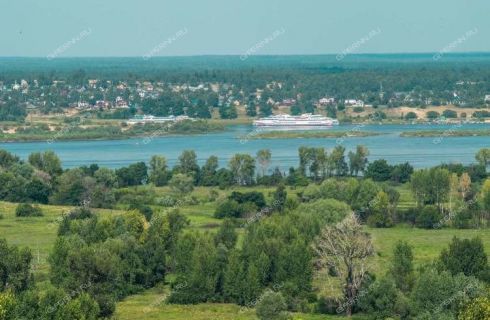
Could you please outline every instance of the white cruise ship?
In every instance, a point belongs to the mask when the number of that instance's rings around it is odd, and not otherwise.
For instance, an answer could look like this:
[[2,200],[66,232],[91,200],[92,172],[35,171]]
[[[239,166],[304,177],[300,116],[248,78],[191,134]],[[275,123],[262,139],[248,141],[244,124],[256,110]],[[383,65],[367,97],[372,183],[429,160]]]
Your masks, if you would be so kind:
[[339,124],[338,120],[327,117],[321,115],[303,114],[299,116],[283,115],[275,115],[264,118],[261,118],[253,122],[254,126],[265,127],[312,127],[316,128],[320,127],[328,127]]
[[157,117],[150,115],[137,115],[127,121],[130,124],[134,124],[155,123],[176,122],[186,120],[192,120],[194,119],[187,117],[189,116],[177,116],[161,117]]

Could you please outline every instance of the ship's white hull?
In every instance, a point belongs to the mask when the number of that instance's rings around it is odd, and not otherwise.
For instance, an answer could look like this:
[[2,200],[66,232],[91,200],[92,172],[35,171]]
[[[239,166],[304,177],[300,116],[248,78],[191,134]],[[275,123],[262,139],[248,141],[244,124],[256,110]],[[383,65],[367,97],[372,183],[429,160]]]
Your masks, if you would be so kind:
[[304,121],[284,122],[280,121],[260,120],[256,120],[255,122],[254,120],[254,125],[260,127],[330,127],[338,124],[338,122],[332,121],[317,121],[319,122]]
[[282,127],[286,128],[307,127],[315,128],[330,127],[334,125],[339,125],[338,120],[319,115],[304,114],[299,116],[281,115],[277,115],[259,119],[254,121],[254,125],[258,127]]

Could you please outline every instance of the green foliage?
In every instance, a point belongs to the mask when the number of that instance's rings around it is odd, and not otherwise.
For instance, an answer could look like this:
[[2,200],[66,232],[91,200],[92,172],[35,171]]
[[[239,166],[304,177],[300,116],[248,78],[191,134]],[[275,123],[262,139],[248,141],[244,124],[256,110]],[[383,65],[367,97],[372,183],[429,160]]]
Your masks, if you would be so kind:
[[[215,211],[215,218],[222,218],[226,217],[235,218],[245,217],[247,215],[256,214],[260,210],[266,206],[264,195],[260,192],[255,191],[244,193],[234,191],[227,199],[219,203]],[[269,213],[273,210],[270,208],[264,209],[264,213]]]
[[0,149],[0,165],[1,167],[6,169],[11,167],[14,164],[19,162],[19,157],[14,155],[11,153],[3,149]]
[[409,292],[413,286],[415,278],[413,264],[413,257],[412,248],[409,244],[405,242],[400,241],[396,243],[393,251],[393,255],[392,264],[390,268],[390,274],[393,279],[395,284],[398,289],[405,293]]
[[386,160],[382,159],[378,160],[376,160],[368,165],[365,173],[365,177],[373,179],[375,181],[386,181],[390,179],[391,178],[392,168],[387,162]]
[[229,168],[233,175],[235,182],[239,185],[250,185],[254,182],[255,166],[255,160],[250,155],[246,154],[236,154],[229,160]]
[[408,112],[405,116],[405,119],[408,120],[413,120],[418,118],[416,113],[412,112]]
[[217,248],[214,244],[214,241],[209,234],[198,234],[195,244],[188,261],[181,261],[188,264],[186,273],[179,273],[177,279],[177,283],[186,283],[185,287],[177,291],[174,291],[169,298],[169,302],[174,303],[181,303],[190,304],[203,302],[217,298],[217,294],[216,289],[223,270],[218,263],[220,256]]
[[273,206],[275,210],[282,212],[286,206],[287,200],[287,192],[285,186],[281,183],[276,189],[273,194],[273,202],[272,206]]
[[257,115],[257,107],[254,103],[250,103],[247,105],[246,112],[247,116],[254,117]]
[[399,183],[405,183],[409,181],[412,174],[414,170],[412,166],[407,162],[403,164],[399,164],[392,166],[391,176],[391,180],[392,180]]
[[187,194],[193,191],[194,187],[193,181],[193,177],[183,174],[178,173],[172,176],[171,181],[170,179],[169,184],[173,192],[183,194]]
[[219,107],[219,113],[221,118],[224,119],[233,119],[237,118],[237,110],[235,106],[233,105],[223,105]]
[[483,209],[487,212],[490,212],[490,179],[487,179],[484,183],[481,190],[481,200]]
[[[26,248],[19,249],[15,246],[9,246],[5,239],[0,239],[0,292],[7,290],[11,290],[15,293],[26,290],[30,286],[31,280],[31,265],[32,255],[30,250]],[[3,297],[7,301],[9,297],[8,293],[7,295]],[[1,306],[0,311],[1,313]]]
[[447,271],[439,272],[431,268],[423,270],[416,282],[410,297],[411,305],[411,313],[422,319],[439,318],[444,317],[448,319],[454,318],[459,312],[464,304],[468,303],[472,299],[482,295],[484,292],[484,285],[473,277],[467,277],[461,274],[453,276]]
[[205,186],[215,186],[220,184],[219,178],[217,174],[219,165],[218,164],[218,158],[215,156],[210,156],[206,161],[206,162],[201,169],[199,174],[199,184]]
[[43,213],[41,208],[37,206],[34,206],[30,204],[19,204],[16,209],[14,214],[18,217],[39,217],[43,216]]
[[287,306],[284,298],[280,292],[275,292],[270,290],[266,290],[260,297],[256,306],[256,311],[257,317],[261,320],[284,320],[291,319],[290,315],[287,312]]
[[439,259],[444,269],[449,271],[452,275],[456,275],[462,273],[467,276],[473,276],[479,278],[486,275],[484,274],[489,270],[487,256],[484,250],[483,242],[480,238],[466,239],[461,239],[454,237],[448,248],[442,251]]
[[486,168],[490,163],[490,148],[483,148],[478,151],[475,157],[479,164]]
[[450,191],[450,174],[447,169],[439,168],[435,168],[420,170],[414,172],[411,177],[411,187],[414,195],[417,201],[418,205],[431,204],[435,204],[440,208],[442,204],[446,201]]
[[369,286],[359,299],[359,305],[360,309],[368,314],[370,319],[379,319],[381,320],[393,317],[406,317],[408,312],[408,304],[404,296],[397,288],[393,280],[386,277],[379,280],[377,280]]
[[237,203],[242,204],[249,202],[254,204],[258,208],[262,208],[266,206],[266,202],[263,193],[255,191],[247,192],[243,193],[241,192],[233,191],[229,197],[227,198],[233,201],[234,199]]
[[384,191],[380,191],[372,201],[370,208],[371,213],[367,221],[370,226],[375,227],[391,227],[393,224],[393,219],[388,196]]
[[28,160],[31,165],[38,169],[47,173],[52,177],[55,177],[61,174],[62,172],[61,162],[57,155],[52,151],[47,151],[43,153],[39,152],[30,154]]
[[116,170],[116,174],[118,178],[119,184],[120,187],[140,185],[146,182],[148,178],[148,168],[144,162],[137,162],[139,163],[132,164],[127,167],[124,167]]
[[101,316],[108,316],[114,311],[115,301],[146,288],[150,287],[163,280],[166,272],[166,264],[167,256],[174,255],[175,244],[182,229],[186,224],[186,220],[176,213],[170,213],[165,216],[154,215],[149,226],[145,231],[145,218],[135,210],[120,216],[116,216],[100,219],[96,215],[86,214],[69,215],[65,217],[63,224],[63,231],[57,239],[52,253],[49,258],[51,269],[51,282],[59,287],[67,290],[91,283],[86,292],[96,300],[99,307]]
[[465,306],[464,310],[458,315],[458,320],[485,320],[490,319],[490,297],[478,297]]
[[16,304],[17,304],[16,299],[13,293],[9,291],[4,291],[6,292],[0,292],[0,320],[7,320],[14,319],[14,315]]
[[153,156],[150,161],[150,166],[149,181],[153,183],[156,186],[163,186],[167,184],[170,177],[170,173],[167,169],[167,163],[165,157],[159,156]]
[[430,229],[435,228],[440,225],[441,220],[443,217],[439,210],[436,206],[431,205],[427,205],[420,210],[416,217],[416,225],[421,228]]
[[223,221],[223,222],[220,226],[214,238],[216,245],[221,244],[222,244],[228,249],[233,249],[235,246],[238,237],[236,232],[235,229],[235,224],[233,220],[227,219]]
[[350,171],[351,175],[357,176],[359,172],[363,172],[368,161],[367,157],[369,154],[369,152],[367,148],[363,146],[358,145],[356,148],[356,152],[354,154],[352,151],[348,153]]
[[307,216],[310,222],[315,221],[317,222],[319,226],[336,223],[342,221],[351,211],[350,207],[346,204],[340,201],[333,199],[320,199],[314,202],[304,203],[300,204],[296,210],[299,215]]
[[227,199],[220,203],[217,207],[215,211],[214,216],[217,218],[233,217],[237,218],[241,217],[244,212],[244,207],[234,200],[231,200]]
[[457,118],[457,112],[453,110],[447,109],[442,112],[442,116],[446,118]]
[[426,117],[431,120],[432,120],[436,119],[440,117],[440,114],[438,112],[434,111],[429,111],[426,113]]
[[13,100],[8,99],[6,103],[2,105],[2,108],[0,108],[0,121],[19,121],[24,120],[24,119],[27,115],[26,105],[23,103],[18,103],[14,100]]

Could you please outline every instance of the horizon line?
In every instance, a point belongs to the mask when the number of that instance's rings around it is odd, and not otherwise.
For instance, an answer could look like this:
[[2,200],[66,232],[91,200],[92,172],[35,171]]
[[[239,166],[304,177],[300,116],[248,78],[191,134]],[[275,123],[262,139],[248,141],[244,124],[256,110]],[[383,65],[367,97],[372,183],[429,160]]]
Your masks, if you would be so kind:
[[[348,56],[362,56],[369,55],[373,56],[380,55],[405,55],[409,54],[418,55],[431,55],[436,54],[440,51],[421,51],[419,52],[387,52],[375,53],[371,52],[353,53],[348,54]],[[242,54],[190,54],[188,55],[169,55],[153,56],[152,59],[157,58],[181,58],[204,57],[238,57]],[[340,53],[318,53],[306,54],[290,53],[292,54],[284,53],[280,53],[278,54],[258,54],[250,55],[250,57],[275,57],[314,56],[335,56]],[[71,59],[94,58],[141,58],[143,55],[117,56],[59,56],[52,60],[61,59]],[[454,52],[445,52],[444,55],[460,55],[483,54],[490,54],[490,51],[456,51]],[[7,58],[43,59],[47,56],[4,56],[0,55],[0,59]]]

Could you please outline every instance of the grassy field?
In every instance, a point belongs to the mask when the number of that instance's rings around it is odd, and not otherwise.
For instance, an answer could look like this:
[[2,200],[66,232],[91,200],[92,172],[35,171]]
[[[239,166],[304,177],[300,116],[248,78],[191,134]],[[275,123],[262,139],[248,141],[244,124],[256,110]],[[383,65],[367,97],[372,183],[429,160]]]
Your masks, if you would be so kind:
[[[371,270],[378,276],[387,273],[392,255],[393,247],[398,240],[406,241],[414,247],[414,260],[416,267],[432,261],[438,257],[442,249],[446,247],[454,236],[462,238],[481,237],[488,255],[490,252],[490,229],[464,230],[451,229],[429,230],[420,229],[404,225],[400,225],[393,228],[383,229],[365,228],[372,236],[376,253],[371,262]],[[49,266],[47,259],[56,237],[58,222],[63,214],[69,211],[73,207],[42,205],[44,217],[26,217],[20,218],[15,216],[16,203],[0,202],[0,213],[4,216],[0,221],[0,238],[6,238],[10,244],[30,247],[33,253],[33,269],[36,281],[44,281],[48,279]],[[226,304],[204,304],[191,306],[169,305],[164,303],[167,287],[149,289],[140,294],[129,297],[118,304],[115,319],[191,319],[195,320],[206,319],[255,319],[255,312],[251,310],[240,311],[238,306]],[[179,211],[189,218],[191,228],[206,230],[215,230],[222,221],[213,217],[217,201],[211,202],[204,200],[210,197],[210,188],[198,187],[191,194],[198,199],[199,204],[178,206]],[[396,187],[400,194],[399,208],[404,209],[414,206],[414,200],[407,185]],[[324,276],[318,275],[313,283],[315,288],[322,293],[331,292],[332,288]],[[217,193],[217,199],[222,199],[233,191],[250,191],[249,188],[236,187],[225,190],[214,189]],[[327,319],[341,319],[338,317],[330,317],[315,315],[295,314],[293,318],[306,320]],[[94,210],[102,215],[121,214],[123,210]],[[270,195],[274,188],[260,187],[256,191],[261,191],[270,201]],[[155,190],[158,195],[170,193],[169,187],[162,187]],[[303,189],[288,189],[288,195],[296,193]],[[158,210],[168,210],[169,208],[154,206]],[[239,230],[240,241],[244,231]]]
[[[167,304],[163,301],[167,296],[168,292],[163,288],[155,288],[145,291],[144,293],[132,296],[118,303],[113,319],[122,320],[131,320],[135,319],[148,320],[185,320],[189,319],[196,320],[256,320],[255,310],[248,308],[241,308],[240,306],[229,304],[212,304],[212,303],[193,305],[175,305]],[[307,314],[294,314],[292,319],[299,320],[324,320],[345,319],[345,317]],[[357,320],[363,319],[358,317],[351,318]]]
[[[15,212],[16,204],[5,202],[0,202],[0,213],[3,217],[0,221],[0,238],[5,238],[10,245],[27,246],[32,250],[33,256],[33,269],[36,280],[45,280],[49,270],[47,259],[56,238],[58,226],[62,216],[74,207],[64,206],[41,205],[44,216],[40,217],[16,217]],[[103,215],[108,214],[120,214],[122,211],[100,209],[95,211]]]

